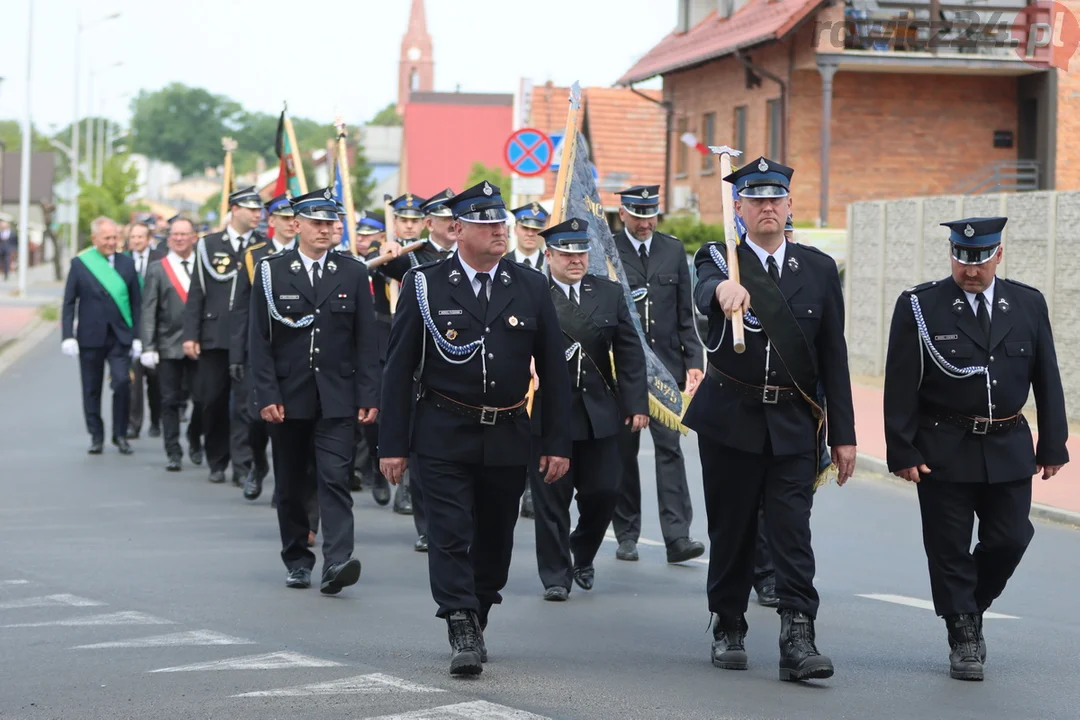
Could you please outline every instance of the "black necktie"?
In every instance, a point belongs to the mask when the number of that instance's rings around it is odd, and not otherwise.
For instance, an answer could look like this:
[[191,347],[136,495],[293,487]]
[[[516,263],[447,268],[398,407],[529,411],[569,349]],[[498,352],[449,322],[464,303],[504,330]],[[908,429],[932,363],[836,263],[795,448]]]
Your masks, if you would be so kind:
[[320,267],[320,263],[315,262],[312,267],[312,285],[313,289],[317,289],[321,278]]
[[569,298],[572,303],[576,305],[579,304],[578,297],[575,289],[572,285],[569,288]]
[[138,262],[137,263],[137,274],[141,276],[143,275],[143,256],[138,254],[137,258]]
[[181,264],[188,278],[190,278],[191,277],[190,270],[188,266],[189,260],[182,260]]
[[442,259],[445,259],[449,257],[452,251],[443,249],[438,251]]
[[976,314],[981,330],[989,343],[991,321],[985,297],[981,292],[975,295],[977,309]]
[[482,314],[486,316],[488,307],[488,303],[487,284],[491,277],[486,273],[479,273],[476,275],[476,279],[480,284],[480,289],[477,298],[479,302]]
[[643,242],[639,247],[639,256],[641,260],[642,265],[647,273],[648,267],[648,253],[646,247]]
[[767,258],[766,264],[768,274],[775,284],[779,285],[780,277],[778,266],[774,257],[770,255]]
[[527,267],[532,267],[532,263],[530,258],[525,258],[523,262],[523,264]]

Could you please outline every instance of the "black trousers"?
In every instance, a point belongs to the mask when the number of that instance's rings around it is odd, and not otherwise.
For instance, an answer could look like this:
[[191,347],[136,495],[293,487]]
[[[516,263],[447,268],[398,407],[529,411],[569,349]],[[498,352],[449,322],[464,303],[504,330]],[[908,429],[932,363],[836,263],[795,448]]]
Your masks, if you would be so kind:
[[[1002,592],[1022,558],[1034,534],[1034,528],[1029,518],[1033,481],[1027,479],[1006,483],[962,483],[924,479],[917,485],[922,519],[924,547],[927,555],[933,600],[936,612],[940,617],[986,610]],[[979,517],[978,542],[974,551],[970,550],[975,515]]]
[[[544,587],[560,586],[571,589],[572,569],[591,565],[602,543],[619,498],[619,441],[616,435],[606,438],[577,441],[573,443],[570,470],[559,480],[551,484],[531,479],[535,515],[536,551],[539,575]],[[575,491],[579,517],[576,528],[570,532],[570,507]]]
[[[314,568],[316,556],[307,548],[307,535],[311,528],[308,507],[315,483],[322,525],[324,567],[347,560],[352,556],[354,545],[353,503],[349,487],[350,464],[355,443],[356,417],[291,420],[268,425],[274,451],[273,456],[279,527],[282,541],[282,559],[289,570],[301,567]],[[315,472],[310,472],[310,459],[313,455]]]
[[772,561],[772,557],[766,535],[766,528],[764,504],[763,498],[761,503],[759,504],[757,534],[755,545],[754,566],[754,584],[756,589],[766,582],[775,582],[775,568]]
[[228,369],[228,350],[202,350],[199,357],[196,379],[196,398],[202,406],[205,435],[205,453],[210,471],[226,471],[230,460],[230,404],[231,382]]
[[104,442],[105,430],[101,414],[101,398],[106,364],[108,365],[112,395],[112,437],[125,437],[129,422],[131,345],[121,345],[110,328],[103,347],[80,347],[79,354],[84,416],[87,429],[93,441]]
[[428,519],[429,572],[432,595],[438,606],[437,617],[445,617],[457,610],[473,610],[485,619],[492,604],[502,603],[500,592],[507,582],[520,500],[525,484],[526,466],[489,466],[453,462],[418,454],[415,459]]
[[819,604],[819,597],[813,585],[815,562],[811,542],[810,521],[818,459],[816,451],[798,455],[774,456],[768,443],[764,454],[749,453],[717,444],[699,434],[699,446],[710,541],[710,555],[707,586],[709,610],[727,618],[745,613],[753,581],[759,510],[764,505],[766,535],[775,566],[776,588],[780,608],[801,611],[815,619]]
[[131,397],[129,413],[129,430],[137,434],[141,432],[144,415],[144,385],[145,387],[145,404],[149,406],[151,427],[160,427],[162,399],[160,388],[160,380],[156,370],[149,370],[137,360],[132,360],[132,369]]
[[[180,359],[164,359],[160,361],[157,370],[162,396],[163,407],[161,413],[164,446],[167,457],[182,457],[183,453],[180,443],[180,415],[188,400],[188,389],[192,384],[197,368],[197,361],[186,358]],[[187,431],[187,437],[190,447],[201,447],[201,439],[203,431],[202,408],[200,403],[196,402],[193,407]]]
[[[688,537],[693,513],[680,441],[681,433],[655,422],[649,425],[655,449],[655,464],[656,484],[661,530],[665,543],[669,545],[677,539]],[[627,427],[619,434],[622,466],[622,491],[613,519],[613,528],[619,542],[626,540],[638,541],[641,528],[641,487],[638,459],[641,433],[631,432]]]
[[252,457],[252,465],[262,475],[269,473],[269,463],[267,451],[270,441],[266,423],[261,417],[259,409],[255,407],[254,391],[250,388],[251,383],[248,379],[249,393],[247,402],[249,418],[248,426],[248,439],[247,443]]
[[418,468],[418,462],[415,454],[411,454],[408,471],[406,475],[407,484],[413,509],[414,528],[419,536],[426,536],[428,532],[428,524],[423,495],[422,481]]
[[[237,382],[229,378],[230,400],[230,457],[234,473],[245,477],[251,469],[253,464],[252,433],[251,425],[257,419],[261,419],[254,410],[252,381],[249,370],[242,381]],[[265,462],[265,456],[261,459]]]

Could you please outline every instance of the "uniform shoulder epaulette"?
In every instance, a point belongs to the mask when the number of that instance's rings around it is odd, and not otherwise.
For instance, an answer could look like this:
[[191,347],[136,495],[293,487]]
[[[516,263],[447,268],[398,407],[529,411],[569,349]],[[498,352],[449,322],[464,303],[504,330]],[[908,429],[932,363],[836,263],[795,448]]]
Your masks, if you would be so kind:
[[800,243],[798,246],[800,250],[804,250],[809,251],[821,256],[826,257],[832,260],[836,260],[833,257],[821,249],[813,245],[809,244],[804,244]]
[[594,280],[598,281],[602,284],[608,284],[616,286],[622,287],[621,281],[613,280],[608,277],[600,275],[590,274],[589,277]]
[[272,261],[277,260],[284,257],[290,253],[284,252],[279,252],[267,255],[260,259],[260,262],[265,261]]
[[676,241],[681,242],[676,236],[666,233],[662,232],[658,231],[654,231],[654,235],[659,236],[665,238],[669,238]]
[[940,281],[934,280],[936,281],[930,281],[914,286],[905,289],[901,294],[908,295],[914,294],[929,289],[938,285]]
[[267,243],[265,242],[260,242],[256,244],[250,245],[245,248],[245,254],[252,253],[256,250],[260,248],[265,247]]
[[1014,279],[1002,277],[998,276],[998,279],[1003,280],[1011,285],[1024,289],[1042,296],[1042,293],[1039,289]]

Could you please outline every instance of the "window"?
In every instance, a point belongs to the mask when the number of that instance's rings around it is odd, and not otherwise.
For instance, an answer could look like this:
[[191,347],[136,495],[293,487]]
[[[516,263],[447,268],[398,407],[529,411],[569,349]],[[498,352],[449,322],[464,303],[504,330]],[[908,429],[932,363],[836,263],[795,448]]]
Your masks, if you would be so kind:
[[741,151],[744,157],[748,154],[746,133],[747,115],[747,106],[740,106],[735,108],[734,113],[734,131],[735,149]]
[[768,131],[768,156],[780,162],[783,155],[783,129],[784,123],[782,102],[778,99],[767,101]]
[[677,124],[677,136],[676,176],[686,176],[688,172],[688,147],[681,139],[684,134],[688,131],[688,118],[680,118]]
[[419,90],[419,77],[418,73],[416,69],[412,69],[410,75],[410,90],[414,92]]
[[[706,113],[703,117],[703,135],[701,142],[707,146],[715,145],[715,124],[716,117],[715,113]],[[714,157],[711,152],[702,157],[701,173],[705,174],[713,172],[714,168]]]

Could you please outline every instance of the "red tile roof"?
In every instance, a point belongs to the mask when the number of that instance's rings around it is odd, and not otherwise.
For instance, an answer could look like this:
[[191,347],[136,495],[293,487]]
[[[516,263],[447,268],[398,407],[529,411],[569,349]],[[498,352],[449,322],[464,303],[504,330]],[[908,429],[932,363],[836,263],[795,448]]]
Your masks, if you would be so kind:
[[785,35],[810,13],[822,4],[822,0],[752,0],[727,19],[719,17],[715,11],[706,16],[699,24],[682,34],[674,32],[665,37],[620,78],[616,84],[624,85],[642,81],[655,76],[691,66],[732,53],[736,50],[775,40]]
[[[665,115],[662,107],[639,96],[629,89],[591,87],[583,89],[582,105],[584,112],[578,119],[579,127],[588,137],[593,161],[597,168],[600,186],[611,174],[627,176],[618,183],[623,186],[660,184],[664,183]],[[549,84],[533,88],[529,125],[546,133],[564,133],[569,107],[569,89]],[[601,190],[601,201],[605,208],[614,209],[619,205],[618,197],[611,192]],[[545,199],[554,192],[556,173],[545,173]],[[661,100],[661,91],[644,91],[649,98]]]

